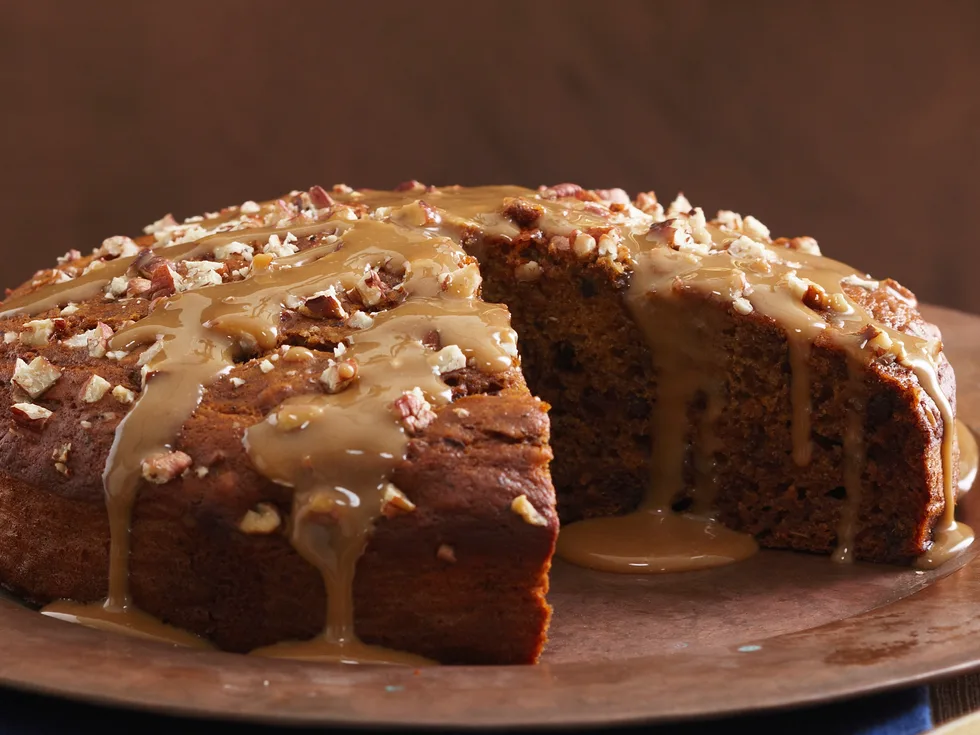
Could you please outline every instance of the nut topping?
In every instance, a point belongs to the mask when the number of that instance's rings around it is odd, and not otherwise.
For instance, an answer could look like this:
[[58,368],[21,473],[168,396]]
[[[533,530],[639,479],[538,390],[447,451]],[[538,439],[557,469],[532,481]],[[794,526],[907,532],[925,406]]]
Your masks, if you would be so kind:
[[356,291],[360,296],[362,303],[367,306],[377,306],[382,300],[386,291],[386,287],[377,271],[373,269],[369,269],[365,273],[355,284]]
[[432,354],[429,359],[436,373],[442,374],[465,368],[467,363],[466,356],[457,345],[449,345]]
[[410,513],[416,510],[416,505],[407,498],[401,490],[391,483],[387,483],[384,490],[381,513],[387,518],[391,518],[403,514]]
[[317,293],[307,299],[298,310],[305,315],[315,318],[330,318],[343,319],[347,317],[347,313],[337,295],[336,288],[332,286],[327,289]]
[[10,408],[11,414],[15,422],[22,426],[36,430],[42,429],[47,421],[53,414],[53,412],[40,406],[30,403],[15,403]]
[[518,282],[532,282],[537,280],[541,277],[543,270],[539,263],[533,260],[525,263],[517,267],[515,271],[515,277]]
[[259,503],[254,509],[247,511],[239,523],[239,529],[246,534],[256,534],[263,535],[272,533],[281,525],[281,519],[278,510],[271,503]]
[[119,402],[123,404],[132,404],[135,399],[135,393],[131,390],[120,385],[116,385],[112,390],[112,396]]
[[596,239],[589,234],[580,232],[576,236],[572,244],[573,251],[578,257],[583,258],[589,255],[596,250]]
[[545,211],[541,205],[525,198],[521,197],[505,199],[503,213],[523,229],[531,228],[544,215]]
[[802,298],[803,304],[815,311],[825,311],[831,308],[830,300],[827,293],[819,284],[808,282],[807,289]]
[[111,387],[111,383],[98,375],[92,375],[86,383],[82,391],[82,400],[87,403],[94,403],[100,400],[104,397]]
[[522,494],[514,498],[510,506],[511,510],[522,518],[526,524],[537,526],[548,526],[548,521],[533,505],[526,495]]
[[32,399],[36,399],[54,385],[62,375],[61,370],[48,361],[44,356],[38,356],[32,360],[30,364],[19,358],[16,361],[12,378],[12,382],[27,393]]
[[374,318],[369,313],[359,310],[353,313],[347,320],[347,325],[353,329],[366,329],[371,327],[374,322]]
[[93,253],[97,258],[110,259],[121,257],[131,257],[137,255],[141,249],[131,238],[124,236],[116,236],[105,239],[100,248],[96,249]]
[[235,242],[228,243],[215,247],[214,252],[214,257],[218,260],[225,260],[236,254],[241,255],[243,260],[247,262],[253,260],[254,250],[252,246],[241,242],[233,241]]
[[55,470],[66,476],[71,475],[67,464],[70,451],[72,447],[72,443],[68,442],[55,446],[51,456],[55,464]]
[[23,344],[31,346],[42,346],[47,344],[55,330],[55,321],[51,319],[31,320],[25,324],[20,334],[20,340]]
[[154,454],[142,461],[142,475],[144,479],[155,484],[166,484],[179,476],[192,465],[192,460],[189,455],[181,451],[174,451],[170,452]]
[[395,400],[393,405],[395,412],[409,431],[414,433],[423,429],[437,417],[432,410],[431,406],[424,396],[420,388],[416,387],[411,391],[407,391],[399,398]]
[[344,390],[357,377],[357,363],[353,360],[349,359],[338,362],[331,360],[328,366],[322,373],[319,380],[326,388],[328,393],[338,393]]

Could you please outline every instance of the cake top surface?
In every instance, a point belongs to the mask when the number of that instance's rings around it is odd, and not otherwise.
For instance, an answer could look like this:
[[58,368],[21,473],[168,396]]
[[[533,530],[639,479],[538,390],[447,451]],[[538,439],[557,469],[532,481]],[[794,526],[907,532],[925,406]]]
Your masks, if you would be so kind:
[[[631,199],[623,190],[587,190],[571,183],[533,189],[515,186],[431,187],[412,181],[390,191],[317,186],[262,203],[251,201],[180,221],[168,214],[145,228],[143,238],[111,237],[86,258],[74,250],[10,295],[0,313],[5,342],[16,350],[60,343],[97,359],[123,360],[135,353],[143,375],[187,371],[184,362],[166,362],[163,345],[181,339],[183,351],[209,345],[220,335],[239,356],[212,364],[187,385],[207,385],[245,356],[271,355],[284,342],[279,319],[339,317],[352,336],[365,326],[381,330],[372,314],[409,301],[418,310],[425,299],[439,298],[435,308],[446,308],[453,293],[474,299],[479,290],[480,272],[463,248],[481,238],[547,248],[549,253],[600,268],[630,284],[626,297],[642,327],[644,299],[697,292],[739,313],[773,321],[792,343],[829,342],[862,363],[873,362],[897,374],[913,374],[941,414],[952,415],[935,376],[942,346],[937,332],[918,317],[914,296],[893,281],[877,281],[821,254],[813,237],[775,238],[758,219],[723,210],[710,220],[681,194],[665,208],[651,191]],[[54,374],[42,354],[19,369],[26,382]],[[440,360],[453,364],[474,359],[443,340]],[[540,265],[532,260],[522,263],[516,276],[530,281],[540,276]],[[439,251],[418,256],[426,277],[414,274],[410,249]],[[346,350],[357,338],[338,333],[330,349]],[[337,300],[342,293],[356,302],[350,314]],[[355,368],[337,356],[338,369],[346,375]],[[511,332],[504,340],[516,360]],[[325,387],[338,378],[325,370]],[[183,318],[172,318],[176,302]],[[659,325],[645,325],[652,337]],[[480,307],[498,320],[500,313]]]

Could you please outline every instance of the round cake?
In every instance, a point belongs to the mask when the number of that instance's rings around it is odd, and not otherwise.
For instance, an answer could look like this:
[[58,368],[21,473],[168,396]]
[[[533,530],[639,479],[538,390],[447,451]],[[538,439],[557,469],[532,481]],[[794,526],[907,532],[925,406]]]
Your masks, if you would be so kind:
[[429,187],[412,181],[393,191],[312,188],[179,221],[167,214],[138,237],[112,236],[88,256],[73,250],[8,295],[0,312],[2,386],[9,413],[0,447],[0,584],[55,616],[168,640],[264,655],[402,663],[530,663],[546,641],[548,572],[562,520],[560,554],[572,562],[614,571],[666,571],[737,561],[763,547],[832,554],[834,559],[935,566],[969,545],[973,532],[953,518],[957,472],[954,377],[936,328],[921,319],[913,294],[892,280],[877,280],[823,256],[812,237],[774,238],[756,218],[725,211],[710,220],[681,195],[665,209],[652,194],[558,186]]

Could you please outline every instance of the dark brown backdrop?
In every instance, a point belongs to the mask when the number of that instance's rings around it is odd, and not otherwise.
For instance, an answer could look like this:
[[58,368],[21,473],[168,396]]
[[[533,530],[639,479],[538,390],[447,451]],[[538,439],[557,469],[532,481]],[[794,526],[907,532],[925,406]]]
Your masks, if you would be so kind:
[[383,187],[411,177],[431,183],[515,182],[530,185],[571,180],[587,185],[658,189],[663,197],[681,188],[697,203],[755,214],[780,234],[812,234],[828,253],[881,275],[894,275],[926,299],[980,312],[980,292],[974,285],[980,242],[972,222],[980,189],[980,2],[614,2],[246,2],[32,2],[0,7],[0,167],[0,216],[3,220],[4,282],[18,281],[68,247],[91,248],[109,234],[130,233],[169,210],[180,216],[316,183]]

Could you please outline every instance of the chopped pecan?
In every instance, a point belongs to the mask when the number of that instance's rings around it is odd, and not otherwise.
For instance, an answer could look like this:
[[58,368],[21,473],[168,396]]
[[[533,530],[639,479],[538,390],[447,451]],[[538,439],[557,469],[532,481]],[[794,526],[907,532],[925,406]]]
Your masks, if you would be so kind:
[[44,319],[40,320],[33,320],[25,323],[20,335],[20,339],[23,344],[33,346],[41,346],[48,343],[54,333],[55,327],[54,319]]
[[147,294],[148,297],[153,298],[170,296],[177,291],[177,275],[172,269],[167,261],[161,259],[161,262],[155,266],[150,278],[151,282],[151,286]]
[[551,192],[554,196],[559,198],[566,197],[576,197],[583,189],[580,185],[569,183],[562,183],[553,186],[541,188],[542,193],[547,193]]
[[127,288],[126,295],[128,297],[134,297],[146,295],[152,290],[152,282],[148,279],[139,276],[130,278]]
[[109,341],[113,335],[113,331],[111,327],[104,323],[98,322],[95,328],[86,332],[86,345],[90,356],[95,357],[102,357],[106,355],[109,345]]
[[110,382],[106,380],[97,374],[93,374],[85,384],[82,390],[82,400],[87,403],[94,403],[102,399],[112,386]]
[[421,193],[426,191],[426,186],[417,180],[410,180],[408,181],[402,182],[396,186],[394,190],[395,192],[404,193],[408,192]]
[[165,484],[178,477],[193,464],[191,457],[182,451],[174,451],[170,452],[154,454],[144,459],[141,466],[143,479],[156,484]]
[[614,188],[612,189],[601,189],[595,191],[596,195],[604,202],[612,204],[618,204],[623,206],[618,210],[612,211],[622,211],[622,208],[631,203],[629,196],[622,188]]
[[805,293],[803,294],[802,299],[804,305],[816,311],[824,311],[830,308],[831,304],[829,296],[823,288],[818,284],[809,282]]
[[52,452],[51,458],[55,465],[55,469],[60,473],[66,476],[70,476],[70,471],[68,467],[68,460],[72,445],[69,441],[55,446]]
[[42,356],[37,356],[29,364],[19,358],[16,361],[15,367],[12,378],[12,382],[27,393],[32,399],[36,399],[54,385],[62,375],[62,371]]
[[155,261],[165,261],[165,259],[154,254],[152,250],[148,249],[144,249],[137,254],[132,262],[129,266],[128,271],[131,275],[139,275],[146,278],[150,278]]
[[309,189],[310,202],[317,208],[320,209],[334,205],[334,200],[324,188],[318,184]]
[[389,289],[375,269],[370,269],[365,273],[363,277],[356,282],[354,292],[359,296],[361,303],[367,306],[375,306],[379,304],[384,300]]
[[541,205],[522,197],[516,197],[506,201],[503,213],[523,229],[532,227],[544,213],[544,209]]
[[510,506],[511,510],[522,518],[526,524],[537,526],[548,526],[548,519],[538,511],[531,502],[526,495],[522,494],[514,498]]
[[404,495],[404,493],[392,483],[388,483],[385,487],[383,497],[381,513],[387,518],[392,518],[398,515],[410,513],[416,510],[416,505]]
[[57,261],[60,266],[75,261],[80,260],[82,256],[80,252],[76,249],[71,249],[63,255],[58,257]]
[[335,289],[332,287],[325,291],[315,294],[306,300],[300,308],[300,312],[307,316],[315,318],[331,318],[342,319],[347,317],[347,313],[337,295]]
[[657,199],[655,192],[650,191],[648,192],[640,192],[636,198],[636,207],[645,213],[650,214],[658,215],[662,214],[663,209]]
[[53,412],[40,406],[30,403],[19,403],[11,405],[10,410],[13,420],[20,425],[34,430],[39,431],[43,428],[47,421],[53,414]]
[[269,503],[259,503],[254,509],[247,511],[239,523],[239,529],[246,534],[269,534],[275,531],[281,524],[280,516],[276,507]]
[[466,356],[458,346],[454,344],[444,347],[436,352],[430,357],[429,361],[433,366],[433,370],[440,375],[446,373],[461,369],[466,367],[467,361]]
[[772,243],[776,246],[781,246],[794,251],[802,252],[807,254],[820,255],[821,252],[817,242],[814,238],[806,236],[787,238],[783,237],[775,239]]
[[327,368],[322,372],[319,380],[326,388],[329,393],[337,393],[342,391],[348,387],[352,381],[356,379],[358,370],[356,361],[350,359],[337,362],[331,361]]
[[417,432],[423,429],[437,417],[420,389],[416,387],[411,391],[406,391],[402,396],[395,400],[393,406],[396,414],[410,432]]

